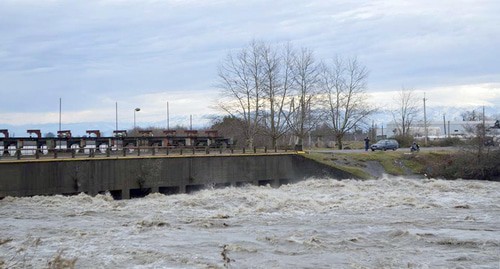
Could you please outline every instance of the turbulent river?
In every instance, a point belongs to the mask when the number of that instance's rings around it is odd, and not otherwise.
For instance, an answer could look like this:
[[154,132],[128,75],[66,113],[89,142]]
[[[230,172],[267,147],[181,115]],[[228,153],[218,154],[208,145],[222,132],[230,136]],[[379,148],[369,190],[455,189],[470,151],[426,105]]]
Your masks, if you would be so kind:
[[153,194],[140,199],[114,201],[110,195],[89,196],[84,194],[70,197],[59,196],[20,198],[7,197],[0,201],[0,268],[45,268],[63,263],[74,264],[75,268],[500,268],[500,182],[454,180],[450,181],[386,177],[381,179],[364,181],[352,180],[312,179],[278,188],[250,186],[237,188],[209,189],[190,194],[170,195]]

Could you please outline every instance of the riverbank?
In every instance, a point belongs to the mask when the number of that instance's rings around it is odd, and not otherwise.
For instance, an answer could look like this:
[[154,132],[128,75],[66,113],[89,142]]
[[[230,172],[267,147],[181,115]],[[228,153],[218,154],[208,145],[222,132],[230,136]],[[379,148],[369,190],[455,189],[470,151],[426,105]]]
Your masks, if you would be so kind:
[[500,181],[500,151],[496,150],[495,151],[483,152],[479,155],[475,152],[446,148],[429,151],[424,151],[413,153],[401,150],[395,151],[385,151],[369,152],[351,151],[347,150],[340,152],[312,151],[306,152],[305,157],[350,173],[358,178],[363,179],[381,178],[385,174],[408,177],[458,179],[480,179]]

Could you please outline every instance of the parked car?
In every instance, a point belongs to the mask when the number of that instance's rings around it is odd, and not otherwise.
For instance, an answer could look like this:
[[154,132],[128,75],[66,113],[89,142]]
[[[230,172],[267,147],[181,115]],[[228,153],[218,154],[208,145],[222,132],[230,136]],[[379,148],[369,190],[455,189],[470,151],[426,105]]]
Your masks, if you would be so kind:
[[385,151],[389,149],[395,150],[399,148],[399,144],[396,140],[392,139],[383,139],[385,140],[381,140],[376,143],[371,145],[370,147],[372,151],[378,150],[382,150]]

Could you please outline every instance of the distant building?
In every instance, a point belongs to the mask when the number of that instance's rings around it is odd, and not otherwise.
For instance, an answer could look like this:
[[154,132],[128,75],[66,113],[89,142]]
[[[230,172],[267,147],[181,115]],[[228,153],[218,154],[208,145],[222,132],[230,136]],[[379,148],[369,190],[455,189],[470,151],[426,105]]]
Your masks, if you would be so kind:
[[[448,121],[446,122],[429,122],[427,125],[427,133],[429,138],[434,139],[450,137],[469,137],[476,135],[470,130],[475,130],[477,125],[481,125],[484,123],[481,121]],[[418,122],[413,125],[410,129],[410,134],[417,138],[425,136],[425,126],[423,122]],[[400,134],[399,133],[397,126],[394,122],[390,122],[387,126],[384,134],[388,137],[393,137]],[[500,129],[490,128],[494,127],[495,121],[484,121],[489,135],[500,135]],[[381,135],[378,130],[376,135]]]

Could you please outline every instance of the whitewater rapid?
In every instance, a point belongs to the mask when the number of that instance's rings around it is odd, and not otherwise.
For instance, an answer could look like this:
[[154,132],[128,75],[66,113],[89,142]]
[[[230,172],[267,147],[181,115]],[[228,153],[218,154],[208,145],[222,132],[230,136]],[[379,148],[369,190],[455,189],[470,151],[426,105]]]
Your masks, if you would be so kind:
[[84,194],[68,197],[58,196],[19,198],[7,197],[0,201],[0,268],[47,268],[49,262],[72,261],[76,268],[500,268],[500,183],[483,181],[411,179],[396,177],[386,177],[378,180],[353,180],[313,179],[276,188],[261,186],[230,187],[222,189],[208,189],[190,194],[169,195],[153,194],[141,199],[115,200],[109,195],[88,196]]

